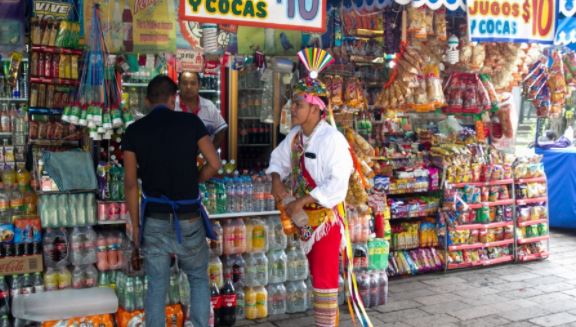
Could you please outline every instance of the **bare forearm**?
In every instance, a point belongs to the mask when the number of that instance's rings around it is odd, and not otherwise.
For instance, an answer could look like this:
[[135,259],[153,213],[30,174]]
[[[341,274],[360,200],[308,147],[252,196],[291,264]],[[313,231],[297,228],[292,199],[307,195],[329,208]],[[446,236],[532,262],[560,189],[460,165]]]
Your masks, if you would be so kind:
[[[138,235],[139,221],[140,214],[139,201],[139,191],[138,186],[127,186],[125,191],[127,203],[133,230],[134,230],[134,235]],[[136,238],[134,241],[137,242]]]
[[213,167],[209,164],[207,164],[202,167],[202,168],[199,175],[199,182],[202,183],[207,181],[214,176],[215,176],[218,171],[217,169]]
[[226,135],[226,129],[223,130],[218,132],[214,137],[213,143],[216,150],[220,148],[224,142]]

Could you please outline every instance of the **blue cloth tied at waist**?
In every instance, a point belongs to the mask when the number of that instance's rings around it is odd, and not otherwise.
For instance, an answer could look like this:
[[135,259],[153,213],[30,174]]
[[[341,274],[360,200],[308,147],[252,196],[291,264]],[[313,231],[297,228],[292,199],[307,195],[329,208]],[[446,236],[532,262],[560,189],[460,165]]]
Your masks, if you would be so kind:
[[151,203],[167,205],[171,207],[173,216],[173,226],[177,239],[178,243],[182,243],[182,236],[180,222],[177,213],[181,206],[198,206],[203,223],[206,232],[206,236],[212,240],[216,240],[217,236],[213,230],[207,212],[202,204],[202,199],[200,195],[197,199],[179,200],[172,200],[166,196],[162,195],[161,197],[148,197],[143,193],[142,195],[140,213],[140,238],[142,242],[143,231],[145,222],[144,216],[148,203]]

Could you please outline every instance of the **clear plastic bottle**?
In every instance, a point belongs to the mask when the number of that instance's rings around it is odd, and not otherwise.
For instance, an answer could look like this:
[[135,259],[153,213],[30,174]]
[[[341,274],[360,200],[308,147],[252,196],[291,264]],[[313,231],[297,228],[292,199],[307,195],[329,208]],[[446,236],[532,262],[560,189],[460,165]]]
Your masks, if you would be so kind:
[[9,191],[8,193],[4,188],[0,188],[0,220],[4,223],[10,223],[11,221],[10,199]]
[[290,247],[287,254],[288,263],[288,267],[287,280],[290,281],[305,280],[309,274],[309,270],[307,258],[301,248],[297,247]]
[[286,281],[287,275],[287,258],[286,253],[282,250],[277,250],[269,252],[268,258],[269,260],[269,278],[268,276],[269,283],[282,283]]
[[373,306],[377,306],[380,301],[379,296],[379,283],[378,278],[379,278],[377,274],[372,273],[369,275],[370,283],[370,305]]
[[247,253],[244,255],[245,265],[245,280],[246,286],[251,287],[258,285],[258,284],[255,279],[256,279],[257,271],[256,261],[253,253]]
[[388,301],[387,302],[388,296],[388,277],[386,271],[383,271],[378,274],[379,299],[379,305],[385,305]]
[[237,186],[233,179],[228,177],[225,177],[223,181],[226,186],[227,211],[227,212],[231,213],[238,212],[237,207],[237,202],[242,198],[238,196],[237,191]]
[[245,223],[246,233],[246,253],[251,253],[253,250],[253,229],[254,225],[252,219],[247,219]]
[[262,319],[267,317],[268,315],[268,294],[265,287],[263,286],[259,286],[255,288],[256,298],[256,309],[258,318]]
[[237,303],[236,318],[238,320],[242,320],[246,318],[245,313],[245,298],[244,285],[241,283],[235,283],[234,286],[236,290]]
[[267,256],[262,252],[254,254],[254,259],[256,267],[255,284],[258,286],[264,286],[268,284],[268,266],[269,264]]
[[88,264],[85,270],[85,284],[87,288],[94,287],[96,286],[98,277],[98,272],[96,268],[93,264]]
[[[84,253],[83,252],[84,247],[83,234],[80,227],[74,227],[70,234],[70,260],[71,264],[75,266],[79,266],[83,264]],[[75,268],[74,275],[76,275],[77,271]],[[83,288],[81,287],[75,287],[76,288]]]
[[243,191],[243,198],[245,203],[244,206],[244,210],[248,212],[250,212],[254,211],[253,199],[254,187],[252,183],[252,178],[251,180],[250,176],[245,175],[244,177],[243,175],[243,186],[244,184]]
[[63,194],[57,194],[56,197],[56,208],[58,220],[58,226],[75,226],[77,225],[73,218],[75,217],[69,217],[71,207],[69,207],[67,199],[67,195]]
[[358,276],[358,287],[360,295],[364,305],[366,308],[371,307],[370,298],[370,281],[369,276],[364,272],[362,272],[356,276]]
[[268,211],[274,211],[276,207],[275,199],[271,193],[272,186],[272,182],[271,177],[267,176],[265,178],[265,188],[264,186],[265,192],[265,197],[266,203],[265,210]]
[[275,284],[269,284],[267,288],[268,296],[268,313],[271,315],[278,315],[286,313],[286,289],[283,283],[279,283]]
[[308,310],[312,310],[313,309],[314,301],[314,294],[313,290],[314,290],[312,283],[312,279],[310,278],[309,277],[306,281],[307,293],[307,308]]
[[281,224],[279,216],[275,216],[267,219],[269,233],[268,234],[268,238],[269,250],[278,250],[285,249],[287,245],[287,235],[283,232],[283,228]]
[[75,266],[72,273],[72,287],[76,289],[80,289],[85,287],[84,271],[82,267],[80,266]]
[[221,261],[219,257],[214,255],[213,254],[210,258],[209,265],[208,270],[209,268],[209,274],[210,280],[211,280],[215,281],[218,288],[221,288],[223,284],[223,266]]
[[229,219],[224,221],[223,228],[223,254],[226,255],[231,255],[236,253],[235,242],[235,227],[232,219]]
[[76,203],[76,207],[71,207],[76,209],[75,210],[71,210],[71,214],[75,216],[76,225],[78,225],[83,226],[88,224],[87,218],[86,215],[86,194],[75,194],[70,196],[70,198],[75,199]]
[[246,319],[252,320],[258,318],[257,301],[257,295],[255,289],[251,287],[246,287],[244,290],[244,299],[245,297],[244,303],[245,301],[244,310]]
[[220,180],[216,182],[216,213],[220,214],[225,213],[227,212],[228,204],[228,202],[226,190],[226,185]]
[[96,212],[96,201],[95,194],[93,193],[86,193],[88,194],[84,194],[85,200],[85,207],[86,223],[90,225],[95,225],[97,221]]
[[242,179],[239,175],[238,171],[235,171],[233,179],[233,183],[236,190],[236,193],[237,199],[234,204],[236,213],[237,212],[246,212],[244,205],[245,205],[244,191],[245,191],[243,186]]
[[[234,283],[240,283],[244,284],[246,279],[246,263],[242,255],[238,254],[234,256],[233,257],[232,274],[232,278]],[[238,287],[235,288],[238,289]]]
[[218,221],[214,222],[214,223],[212,227],[215,234],[216,234],[217,238],[216,240],[210,240],[210,251],[212,255],[217,256],[221,256],[223,253],[223,229],[219,222]]
[[259,219],[253,219],[252,222],[252,252],[268,252],[268,229],[266,225],[263,220]]
[[307,289],[305,281],[295,281],[293,282],[289,282],[286,284],[287,300],[287,308],[286,313],[292,313],[305,312],[307,309]]
[[264,211],[265,206],[262,180],[259,176],[255,176],[253,179],[253,184],[254,188],[253,195],[253,211],[256,212]]
[[234,219],[234,233],[235,235],[234,240],[236,252],[237,254],[241,254],[245,252],[247,247],[246,240],[246,226],[242,218],[237,218],[239,219]]

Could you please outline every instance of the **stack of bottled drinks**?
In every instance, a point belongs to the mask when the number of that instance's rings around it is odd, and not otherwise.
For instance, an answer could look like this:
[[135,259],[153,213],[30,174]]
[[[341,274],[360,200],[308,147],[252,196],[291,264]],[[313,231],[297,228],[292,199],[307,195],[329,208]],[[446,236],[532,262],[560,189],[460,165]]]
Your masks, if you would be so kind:
[[39,211],[43,227],[50,227],[54,228],[61,227],[69,227],[91,225],[97,224],[96,211],[96,202],[94,193],[79,193],[77,194],[48,194],[40,196]]
[[6,276],[0,276],[0,327],[13,327],[35,326],[33,322],[13,318],[11,315],[11,307],[13,300],[17,297],[35,293],[39,293],[44,292],[44,284],[42,276],[42,273],[38,272],[37,273]]

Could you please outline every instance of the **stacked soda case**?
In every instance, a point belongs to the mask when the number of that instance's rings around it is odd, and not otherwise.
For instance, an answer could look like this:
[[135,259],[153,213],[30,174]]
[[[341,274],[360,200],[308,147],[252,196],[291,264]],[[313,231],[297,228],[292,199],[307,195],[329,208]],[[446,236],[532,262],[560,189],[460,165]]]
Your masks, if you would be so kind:
[[39,324],[21,319],[17,319],[11,316],[11,307],[13,299],[20,296],[26,296],[30,294],[45,292],[44,284],[41,271],[36,273],[5,276],[0,276],[0,327],[7,327],[16,326],[20,327],[29,326],[39,326]]
[[549,255],[548,245],[549,241],[549,228],[547,200],[547,183],[542,162],[540,156],[519,158],[514,165],[514,181],[516,189],[516,240],[517,244],[515,256],[517,261],[523,262],[547,258]]
[[69,227],[93,225],[97,224],[96,209],[96,199],[94,193],[78,193],[74,194],[41,194],[39,204],[39,211],[43,228],[49,228]]

